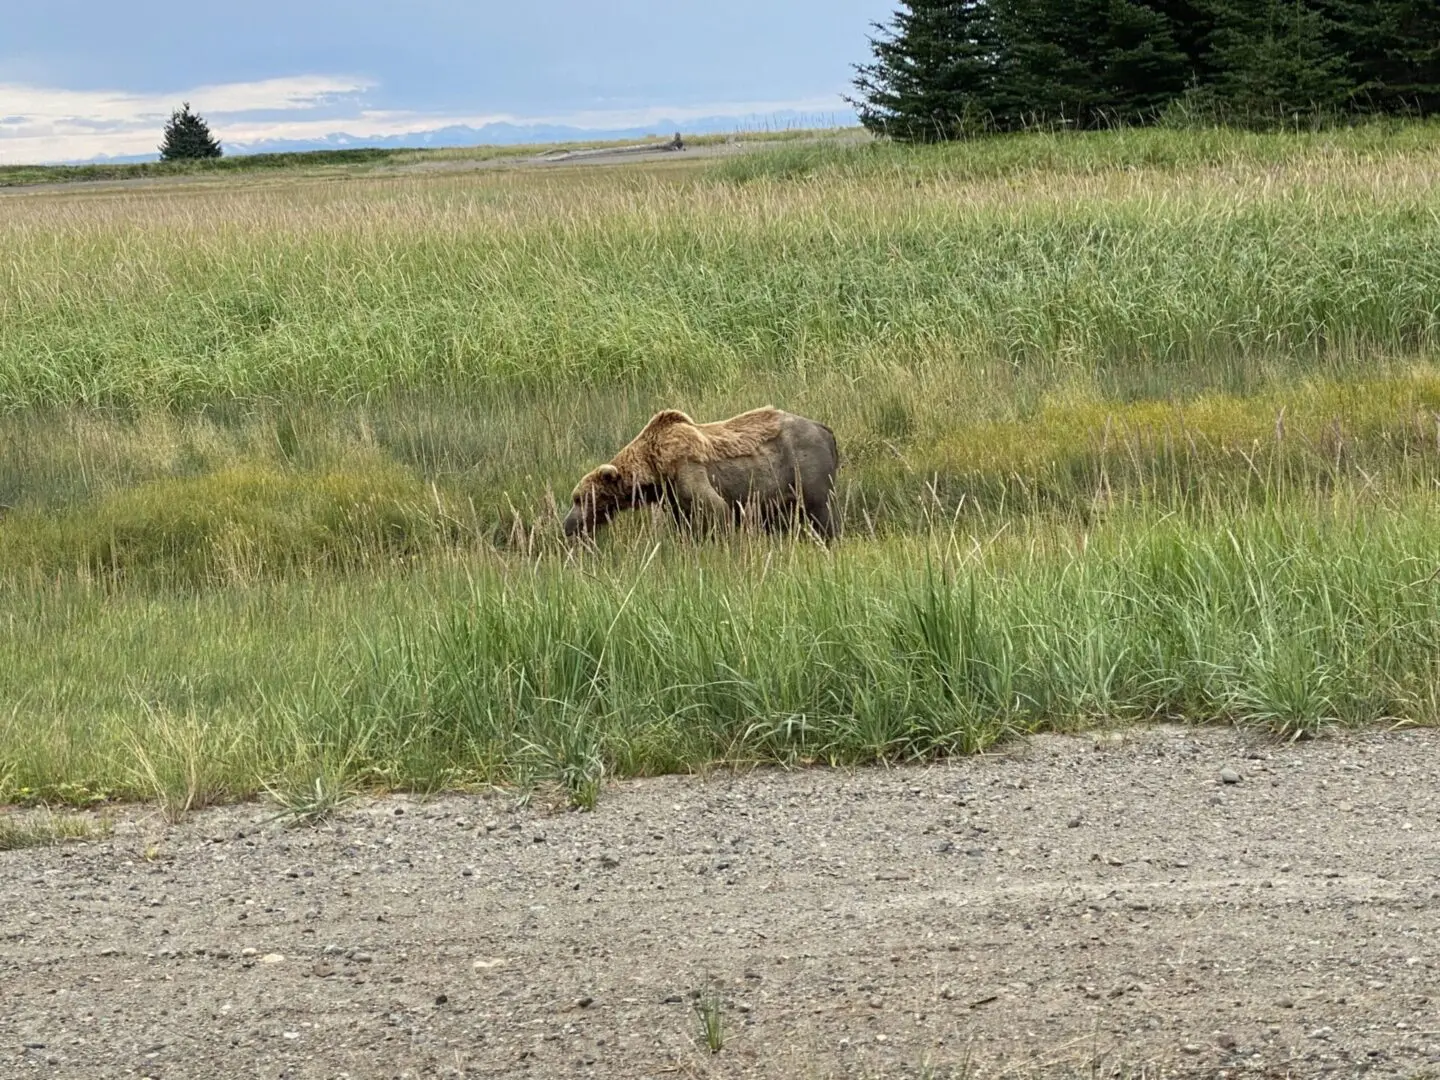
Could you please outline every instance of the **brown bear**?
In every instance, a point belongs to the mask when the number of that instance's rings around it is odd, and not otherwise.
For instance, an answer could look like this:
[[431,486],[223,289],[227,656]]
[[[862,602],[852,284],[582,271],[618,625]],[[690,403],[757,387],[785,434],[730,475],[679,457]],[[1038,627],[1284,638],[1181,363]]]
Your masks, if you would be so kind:
[[664,502],[683,526],[704,531],[749,519],[767,528],[806,521],[827,541],[836,534],[830,502],[839,455],[833,432],[823,424],[767,406],[717,422],[698,424],[681,411],[667,410],[657,413],[639,434],[609,462],[587,473],[576,486],[564,525],[566,536],[590,535],[619,511]]

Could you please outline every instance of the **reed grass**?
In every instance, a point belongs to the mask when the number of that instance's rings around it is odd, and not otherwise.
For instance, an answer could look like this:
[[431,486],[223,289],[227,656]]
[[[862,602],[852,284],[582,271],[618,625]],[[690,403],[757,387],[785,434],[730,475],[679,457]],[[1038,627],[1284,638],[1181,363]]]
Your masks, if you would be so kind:
[[[673,393],[766,377],[800,387],[821,373],[877,382],[899,372],[963,369],[980,383],[1014,383],[1032,393],[1075,381],[1123,395],[1222,377],[1227,368],[1268,365],[1301,373],[1317,363],[1434,352],[1440,328],[1434,145],[1403,142],[1388,154],[1319,150],[1275,164],[1232,147],[1238,162],[1194,171],[1107,164],[973,176],[946,168],[959,151],[934,152],[925,173],[862,166],[755,184],[707,183],[707,169],[573,170],[564,176],[513,171],[479,178],[381,179],[47,197],[8,196],[0,242],[8,257],[0,271],[0,410],[69,405],[179,406],[292,395],[366,397],[433,387],[609,387],[621,381]],[[867,157],[863,146],[833,152]]]
[[[1432,723],[1437,719],[1435,497],[1440,484],[1440,200],[1433,187],[1440,128],[1416,123],[1291,136],[1165,131],[1032,136],[913,150],[840,138],[652,167],[315,178],[300,174],[152,189],[0,194],[0,554],[0,801],[152,799],[173,819],[207,803],[269,792],[295,821],[321,818],[357,790],[555,782],[574,806],[593,806],[607,778],[734,764],[899,762],[981,750],[1018,733],[1160,719],[1244,724],[1287,738],[1360,723]],[[661,406],[715,419],[767,401],[826,421],[838,432],[843,540],[834,547],[748,536],[697,546],[637,513],[589,550],[562,544],[555,511],[580,473],[612,454]]]
[[500,555],[398,571],[192,592],[72,586],[6,597],[11,613],[0,670],[0,751],[7,794],[146,797],[184,808],[272,789],[440,788],[550,777],[580,800],[604,777],[683,771],[711,763],[836,764],[914,760],[984,749],[1016,733],[1158,719],[1244,724],[1284,737],[1315,734],[1332,725],[1435,721],[1440,598],[1434,499],[1417,497],[1384,506],[1354,493],[1322,504],[1245,512],[1222,525],[1124,512],[1093,533],[1042,523],[983,539],[961,531],[848,544],[835,551],[757,539],[688,548],[659,540],[581,557]]

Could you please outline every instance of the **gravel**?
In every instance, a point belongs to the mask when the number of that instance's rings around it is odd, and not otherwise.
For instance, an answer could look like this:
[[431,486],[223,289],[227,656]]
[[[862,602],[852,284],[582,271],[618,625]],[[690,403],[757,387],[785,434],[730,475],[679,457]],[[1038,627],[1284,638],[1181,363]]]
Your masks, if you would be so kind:
[[[395,797],[356,805],[322,827],[283,830],[254,804],[205,811],[174,827],[143,807],[115,809],[114,832],[104,840],[0,854],[0,1077],[362,1077],[862,1077],[1091,1075],[1092,1068],[1153,1076],[1411,1076],[1440,1068],[1440,731],[1411,729],[1272,746],[1227,730],[1161,727],[1115,737],[1039,737],[995,755],[920,768],[730,772],[619,783],[606,789],[595,813],[572,813],[498,796]],[[724,1049],[706,1049],[700,1013],[719,994]],[[1245,783],[1227,784],[1221,770],[1243,759]]]

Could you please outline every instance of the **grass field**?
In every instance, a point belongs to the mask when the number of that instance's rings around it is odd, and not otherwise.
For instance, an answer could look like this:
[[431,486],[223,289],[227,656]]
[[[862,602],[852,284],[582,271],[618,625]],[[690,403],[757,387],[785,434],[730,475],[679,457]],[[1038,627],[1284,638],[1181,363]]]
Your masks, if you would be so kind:
[[[720,157],[618,166],[418,173],[289,165],[192,183],[0,193],[0,581],[0,799],[61,801],[151,796],[173,811],[268,790],[301,813],[355,790],[557,780],[578,805],[593,802],[603,777],[753,762],[867,762],[975,751],[1018,732],[1163,718],[1250,724],[1290,737],[1337,723],[1436,721],[1440,660],[1440,511],[1440,126],[1412,124],[1289,136],[1155,130],[1019,137],[918,150],[830,137]],[[555,508],[581,472],[615,451],[661,405],[713,418],[768,402],[827,421],[841,440],[844,540],[833,548],[745,536],[698,546],[637,514],[588,552],[561,544]]]

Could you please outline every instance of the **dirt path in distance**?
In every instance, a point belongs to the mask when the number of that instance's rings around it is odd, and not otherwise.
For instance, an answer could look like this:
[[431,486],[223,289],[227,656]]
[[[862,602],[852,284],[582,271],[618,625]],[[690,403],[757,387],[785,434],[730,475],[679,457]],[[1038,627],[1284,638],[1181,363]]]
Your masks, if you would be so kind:
[[754,139],[739,135],[726,140],[687,145],[683,151],[664,150],[659,143],[655,150],[645,152],[596,150],[582,156],[547,158],[545,144],[537,144],[535,152],[487,156],[479,152],[475,157],[451,156],[394,164],[382,162],[355,166],[333,165],[308,166],[301,164],[285,169],[264,169],[157,176],[125,177],[0,185],[0,198],[42,194],[106,192],[185,186],[229,186],[292,182],[299,180],[333,180],[350,178],[446,175],[505,169],[569,169],[634,165],[674,164],[751,152],[767,148],[843,142],[863,143],[870,138],[865,132],[779,140]]
[[[207,811],[172,829],[143,807],[120,811],[110,837],[65,847],[0,853],[0,1077],[530,1077],[1027,1077],[1085,1075],[1316,1077],[1440,1076],[1440,730],[1368,733],[1291,746],[1252,742],[1233,731],[1154,728],[1111,739],[1040,737],[1000,755],[924,768],[763,772],[627,782],[608,787],[594,814],[553,812],[498,797],[391,798],[355,805],[321,828],[284,830],[258,804]],[[706,1050],[691,991],[718,989],[724,1048]]]

